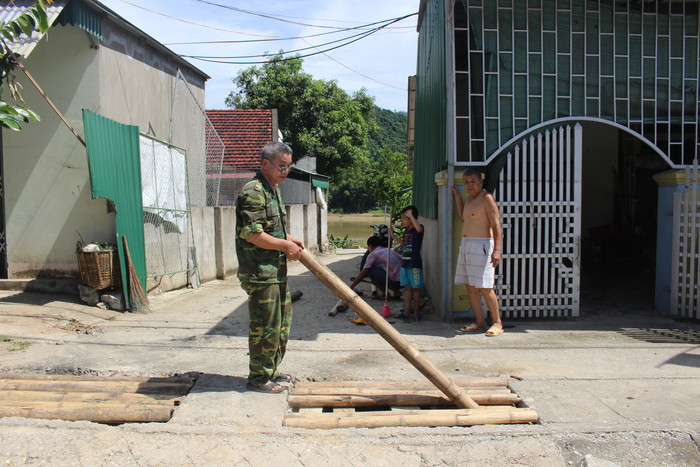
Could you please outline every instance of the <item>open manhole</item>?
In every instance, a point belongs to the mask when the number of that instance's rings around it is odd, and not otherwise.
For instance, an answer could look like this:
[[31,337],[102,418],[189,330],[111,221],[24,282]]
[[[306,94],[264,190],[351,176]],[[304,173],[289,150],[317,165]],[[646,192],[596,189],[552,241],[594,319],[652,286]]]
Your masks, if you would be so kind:
[[356,382],[300,382],[295,384],[288,396],[289,409],[284,418],[284,425],[291,427],[312,428],[376,427],[391,426],[467,426],[489,424],[535,423],[539,420],[537,412],[525,406],[520,397],[509,388],[507,378],[472,378],[454,380],[481,408],[475,409],[460,409],[428,381]]
[[60,375],[14,374],[0,374],[0,417],[14,417],[49,419],[58,419],[70,421],[86,420],[100,423],[113,424],[147,422],[167,422],[171,417],[175,409],[189,392],[197,380],[191,376],[159,377],[104,377],[89,375]]

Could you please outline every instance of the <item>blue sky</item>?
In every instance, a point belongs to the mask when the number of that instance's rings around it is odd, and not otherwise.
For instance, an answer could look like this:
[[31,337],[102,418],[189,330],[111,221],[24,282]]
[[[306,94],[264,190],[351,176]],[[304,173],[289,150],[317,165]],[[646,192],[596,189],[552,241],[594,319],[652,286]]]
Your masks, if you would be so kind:
[[[245,0],[101,0],[99,1],[178,54],[218,57],[257,55],[280,50],[291,50],[314,45],[323,50],[341,43],[322,47],[322,43],[348,37],[363,31],[344,32],[292,40],[260,42],[260,39],[307,36],[331,31],[335,28],[352,28],[417,12],[420,0],[271,0],[266,2]],[[364,87],[379,107],[405,112],[407,104],[406,88],[408,76],[415,74],[417,33],[416,28],[417,16],[412,16],[351,44],[303,59],[303,69],[317,79],[336,80],[341,88],[351,93]],[[206,83],[206,108],[211,109],[225,109],[224,99],[235,88],[231,80],[238,71],[251,65],[215,63],[189,58],[186,59],[213,78]],[[281,21],[220,7],[213,4],[229,6],[285,20]],[[231,44],[182,44],[197,41],[241,41],[257,41]],[[226,61],[254,61],[260,58],[222,59]],[[317,48],[299,53],[319,52]]]

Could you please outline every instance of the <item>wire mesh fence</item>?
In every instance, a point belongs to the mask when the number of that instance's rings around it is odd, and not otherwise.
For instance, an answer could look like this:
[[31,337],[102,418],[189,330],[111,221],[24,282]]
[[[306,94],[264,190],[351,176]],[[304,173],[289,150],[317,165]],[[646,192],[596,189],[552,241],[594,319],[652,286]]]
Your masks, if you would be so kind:
[[189,197],[188,168],[188,159],[185,151],[141,134],[140,139],[142,192],[143,200],[145,249],[146,253],[147,278],[154,281],[158,284],[162,282],[164,276],[168,276],[169,287],[185,286],[191,282],[190,273],[196,270],[196,262]]
[[[253,176],[254,172],[237,168],[234,161],[225,159],[225,145],[200,103],[204,101],[200,95],[203,91],[190,85],[180,71],[178,71],[174,93],[171,119],[172,123],[169,141],[177,146],[187,148],[191,206],[229,206],[234,204],[235,198],[241,187]],[[203,140],[196,135],[205,135]]]

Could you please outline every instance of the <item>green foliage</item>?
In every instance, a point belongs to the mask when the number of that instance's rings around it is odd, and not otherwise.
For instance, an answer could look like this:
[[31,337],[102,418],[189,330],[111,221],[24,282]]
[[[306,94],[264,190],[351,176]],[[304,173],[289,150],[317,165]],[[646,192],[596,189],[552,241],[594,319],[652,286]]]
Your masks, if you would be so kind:
[[298,58],[286,59],[280,53],[270,57],[266,63],[259,67],[254,66],[240,71],[233,80],[239,91],[230,93],[226,100],[227,106],[237,108],[278,109],[278,122],[285,139],[293,149],[295,160],[305,156],[316,157],[318,172],[331,176],[333,182],[342,168],[350,166],[358,159],[367,155],[366,147],[371,133],[375,128],[373,97],[369,97],[364,89],[349,95],[337,85],[336,81],[317,80],[302,70],[302,60]]
[[349,234],[347,234],[343,237],[342,238],[333,236],[333,234],[329,234],[329,240],[332,245],[337,248],[346,248],[352,246],[352,241],[348,239]]
[[335,212],[350,213],[361,213],[366,212],[377,204],[365,188],[365,179],[367,176],[370,165],[370,159],[366,155],[356,160],[351,166],[340,169],[331,185],[328,198],[329,208]]
[[[20,92],[21,86],[16,81],[12,72],[17,66],[14,52],[10,48],[8,44],[25,36],[30,36],[35,31],[45,33],[49,27],[45,6],[53,0],[38,0],[32,7],[12,21],[0,23],[0,81],[0,95],[2,95],[5,84],[10,91],[12,98],[18,101],[23,102]],[[0,100],[0,126],[17,131],[21,130],[21,123],[27,123],[31,121],[39,121],[39,116],[34,112],[24,106]]]
[[385,147],[376,161],[370,163],[368,173],[364,184],[367,191],[380,206],[387,206],[393,214],[392,220],[398,216],[400,209],[410,203],[411,196],[408,190],[412,184],[412,174],[407,168],[407,157],[405,153],[395,152]]
[[34,112],[24,106],[9,104],[7,102],[0,100],[0,126],[17,131],[21,130],[21,122],[27,123],[31,120],[36,121],[40,120],[39,116]]
[[391,151],[396,152],[405,153],[407,144],[406,140],[407,134],[407,115],[403,112],[396,112],[375,106],[375,116],[377,123],[377,130],[371,134],[370,142],[368,148],[372,158],[377,159],[380,155],[383,148],[388,147]]
[[[341,169],[333,181],[329,195],[329,206],[333,211],[349,213],[366,212],[378,205],[383,206],[374,196],[373,192],[368,191],[367,186],[373,184],[369,178],[375,177],[376,170],[372,170],[372,165],[381,159],[383,148],[398,154],[406,154],[406,133],[407,117],[405,113],[395,112],[374,106],[375,117],[377,122],[376,130],[372,132],[368,146],[369,157],[357,159],[352,166]],[[410,202],[410,196],[406,195],[405,199]],[[403,156],[403,167],[407,165]]]

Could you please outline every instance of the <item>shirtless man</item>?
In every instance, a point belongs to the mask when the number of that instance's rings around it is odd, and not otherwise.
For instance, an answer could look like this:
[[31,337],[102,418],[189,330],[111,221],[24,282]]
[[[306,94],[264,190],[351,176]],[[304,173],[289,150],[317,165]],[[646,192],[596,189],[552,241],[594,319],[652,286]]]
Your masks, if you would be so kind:
[[503,333],[503,326],[500,316],[498,299],[493,289],[495,270],[501,259],[501,231],[499,208],[493,196],[483,189],[483,181],[481,172],[475,169],[466,169],[463,176],[464,187],[469,197],[464,204],[457,188],[452,186],[456,207],[463,224],[461,233],[462,237],[455,276],[455,284],[466,284],[471,305],[475,315],[475,322],[461,327],[460,332],[468,332],[486,329],[487,323],[484,317],[480,296],[483,296],[492,320],[492,325],[486,332],[486,336],[496,336]]

